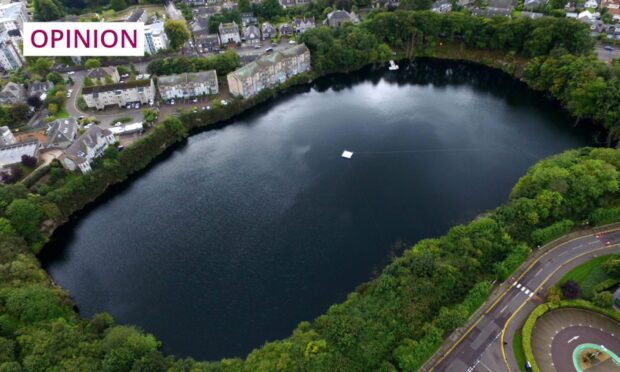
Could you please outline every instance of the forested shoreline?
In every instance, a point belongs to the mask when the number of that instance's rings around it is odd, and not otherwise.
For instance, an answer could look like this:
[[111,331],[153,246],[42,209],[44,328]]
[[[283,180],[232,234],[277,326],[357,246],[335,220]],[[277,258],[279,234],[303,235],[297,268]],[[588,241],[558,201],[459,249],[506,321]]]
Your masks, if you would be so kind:
[[516,184],[507,203],[467,224],[456,226],[440,238],[422,240],[385,268],[379,277],[359,286],[343,303],[336,304],[312,322],[301,322],[289,338],[265,344],[242,359],[202,362],[162,355],[157,339],[131,326],[117,326],[107,313],[82,321],[74,311],[71,299],[62,289],[52,285],[33,252],[39,251],[53,229],[115,184],[144,168],[174,143],[185,139],[191,130],[226,120],[277,95],[279,91],[329,73],[348,72],[393,58],[392,50],[400,57],[441,56],[443,45],[458,45],[468,50],[498,51],[496,60],[475,60],[514,74],[518,72],[533,89],[544,90],[560,101],[578,119],[592,119],[609,130],[610,139],[616,138],[620,124],[620,65],[604,65],[592,56],[588,28],[576,21],[552,18],[507,20],[472,17],[458,13],[398,12],[375,14],[358,26],[349,26],[338,29],[319,28],[304,33],[301,38],[311,50],[314,75],[302,75],[275,90],[266,90],[250,100],[237,100],[209,112],[186,113],[177,118],[169,118],[123,152],[108,151],[88,175],[70,174],[54,164],[43,184],[31,189],[21,184],[0,187],[0,371],[42,370],[173,371],[222,370],[245,371],[299,370],[316,371],[415,370],[441,345],[444,336],[464,322],[486,298],[493,280],[504,280],[526,259],[531,247],[553,239],[586,221],[619,219],[620,150],[583,148],[540,161]]

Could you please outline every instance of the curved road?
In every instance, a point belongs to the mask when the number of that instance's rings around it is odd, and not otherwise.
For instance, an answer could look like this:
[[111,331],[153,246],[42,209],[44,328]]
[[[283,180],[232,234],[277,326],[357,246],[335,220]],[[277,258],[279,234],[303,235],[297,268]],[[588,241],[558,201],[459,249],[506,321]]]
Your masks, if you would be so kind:
[[620,231],[615,230],[599,235],[593,234],[573,239],[550,249],[531,263],[522,274],[503,283],[504,290],[500,296],[491,303],[484,304],[486,310],[435,364],[430,370],[444,372],[466,372],[481,371],[485,372],[520,371],[513,353],[512,342],[514,336],[532,310],[542,302],[547,289],[554,284],[567,272],[576,266],[597,256],[620,252]]
[[[553,361],[553,366],[560,371],[570,371],[573,366],[573,352],[576,346],[586,343],[590,343],[603,346],[617,354],[620,349],[620,335],[611,334],[605,331],[584,325],[585,326],[575,326],[566,328],[560,331],[553,339],[551,350]],[[610,358],[607,362],[601,364],[600,369],[608,369],[604,367],[614,368]]]

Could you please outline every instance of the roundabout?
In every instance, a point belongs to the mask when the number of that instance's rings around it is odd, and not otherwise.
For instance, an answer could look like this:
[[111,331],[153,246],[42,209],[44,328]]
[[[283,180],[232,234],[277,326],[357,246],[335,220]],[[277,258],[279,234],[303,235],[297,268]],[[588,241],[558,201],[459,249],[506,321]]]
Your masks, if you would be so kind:
[[620,370],[620,324],[612,319],[597,313],[585,310],[570,308],[564,308],[551,311],[537,320],[532,333],[532,347],[535,358],[541,371],[584,371],[595,372],[616,371]]

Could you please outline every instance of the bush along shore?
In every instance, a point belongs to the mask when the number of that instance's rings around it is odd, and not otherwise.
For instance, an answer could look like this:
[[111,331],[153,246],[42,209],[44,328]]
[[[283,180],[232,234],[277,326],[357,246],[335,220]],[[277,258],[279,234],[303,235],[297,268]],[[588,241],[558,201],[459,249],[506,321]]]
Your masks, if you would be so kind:
[[116,325],[108,314],[99,314],[88,320],[79,319],[66,292],[51,283],[35,256],[54,229],[113,185],[147,166],[173,144],[185,139],[190,131],[223,121],[272,98],[291,85],[307,83],[314,77],[336,72],[347,72],[392,58],[392,51],[405,58],[424,56],[465,59],[499,68],[523,78],[532,88],[543,90],[559,100],[578,120],[591,119],[608,128],[611,140],[617,137],[620,117],[620,66],[600,64],[591,54],[592,45],[587,26],[569,19],[486,19],[455,13],[441,15],[428,12],[399,11],[390,13],[372,13],[362,24],[335,29],[319,27],[300,36],[312,52],[313,73],[296,77],[277,89],[269,89],[248,100],[233,100],[228,106],[207,112],[188,113],[166,119],[122,153],[110,148],[87,175],[70,174],[53,163],[46,175],[37,175],[37,185],[20,184],[0,186],[0,371],[74,370],[79,371],[198,371],[202,370],[265,371],[319,371],[416,370],[441,345],[444,337],[461,324],[485,301],[493,280],[506,278],[524,261],[533,246],[547,242],[588,220],[613,220],[619,214],[620,150],[608,148],[574,150],[539,161],[519,181],[505,204],[467,224],[456,226],[440,238],[422,240],[385,268],[379,277],[359,286],[344,302],[334,305],[312,322],[301,322],[288,339],[266,343],[243,359],[202,362],[162,355],[157,339],[132,326]]

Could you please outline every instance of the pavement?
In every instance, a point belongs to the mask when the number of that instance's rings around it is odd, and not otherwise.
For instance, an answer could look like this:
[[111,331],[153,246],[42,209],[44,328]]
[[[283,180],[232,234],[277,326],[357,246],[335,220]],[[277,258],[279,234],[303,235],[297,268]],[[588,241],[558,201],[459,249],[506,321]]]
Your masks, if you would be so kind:
[[567,272],[576,266],[597,256],[620,252],[620,231],[616,231],[598,236],[593,234],[573,239],[551,248],[532,262],[522,274],[511,278],[501,285],[503,292],[498,298],[486,304],[482,313],[467,330],[441,357],[429,370],[445,372],[466,372],[481,371],[485,372],[516,371],[520,370],[513,352],[512,341],[515,334],[522,326],[526,318],[536,306],[543,302],[547,289],[554,284]]
[[609,63],[611,60],[616,59],[620,59],[620,47],[616,46],[613,47],[613,51],[611,51],[605,50],[603,45],[599,44],[597,44],[594,50],[598,58],[602,61]]

